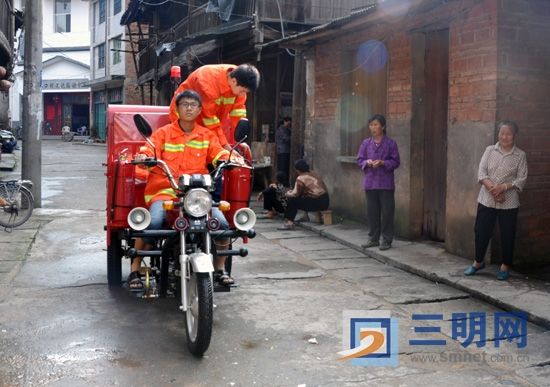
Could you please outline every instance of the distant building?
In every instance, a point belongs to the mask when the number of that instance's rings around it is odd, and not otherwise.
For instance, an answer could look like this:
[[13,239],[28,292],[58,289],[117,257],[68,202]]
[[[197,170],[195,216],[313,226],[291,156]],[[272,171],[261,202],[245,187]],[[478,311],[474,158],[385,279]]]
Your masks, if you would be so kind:
[[126,0],[99,0],[89,2],[91,26],[91,32],[90,55],[92,59],[91,64],[91,78],[90,82],[92,95],[91,104],[92,117],[91,122],[93,134],[102,139],[106,139],[106,109],[108,104],[144,104],[145,93],[143,89],[138,87],[135,74],[135,66],[132,55],[126,54],[134,49],[128,40],[126,26],[119,24],[126,6]]
[[[60,135],[62,126],[68,125],[74,132],[84,126],[89,127],[90,65],[89,47],[90,41],[88,9],[88,1],[80,0],[42,0],[43,10],[43,62],[41,88],[43,94],[44,120],[43,135]],[[15,78],[15,83],[10,92],[10,108],[12,115],[12,126],[21,125],[23,89],[23,37],[20,37],[18,50],[19,60],[14,70]]]
[[[2,79],[10,79],[13,65],[13,50],[15,30],[21,21],[21,15],[16,13],[13,0],[6,0],[1,2],[0,3],[0,66],[7,70],[7,74]],[[8,100],[8,95],[4,87],[4,91],[0,90],[0,128],[5,128],[11,124],[10,119]]]

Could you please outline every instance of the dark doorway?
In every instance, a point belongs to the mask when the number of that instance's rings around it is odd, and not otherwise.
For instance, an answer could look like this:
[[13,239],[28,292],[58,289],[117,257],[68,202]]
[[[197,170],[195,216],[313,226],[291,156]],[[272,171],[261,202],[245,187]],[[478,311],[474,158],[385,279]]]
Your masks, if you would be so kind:
[[446,192],[447,144],[449,53],[449,31],[445,30],[426,32],[425,41],[424,75],[425,83],[425,109],[424,144],[423,209],[424,207],[422,234],[429,239],[440,241],[445,240]]
[[89,105],[72,105],[72,127],[73,131],[77,131],[79,129],[83,126],[89,127]]

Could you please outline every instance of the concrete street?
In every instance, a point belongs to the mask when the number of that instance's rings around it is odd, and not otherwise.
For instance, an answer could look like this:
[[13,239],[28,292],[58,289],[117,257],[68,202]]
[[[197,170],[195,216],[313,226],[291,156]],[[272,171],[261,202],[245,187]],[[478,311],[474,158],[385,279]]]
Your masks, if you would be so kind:
[[[276,231],[282,220],[259,220],[256,229],[259,235],[248,244],[249,257],[235,258],[233,273],[241,286],[229,293],[215,293],[213,341],[204,359],[195,358],[187,351],[183,316],[173,299],[144,300],[133,297],[124,288],[110,289],[106,285],[105,208],[105,147],[80,145],[55,141],[43,141],[43,209],[37,209],[28,223],[8,234],[0,230],[0,386],[320,386],[419,386],[495,386],[499,385],[542,386],[550,384],[550,332],[541,324],[527,323],[525,329],[512,331],[510,341],[505,340],[496,348],[494,318],[502,309],[472,296],[466,289],[429,280],[382,262],[353,247],[339,229],[340,241],[321,236],[315,227],[293,231]],[[343,328],[350,323],[341,316],[345,310],[387,311],[398,321],[396,367],[355,366],[337,359],[344,348]],[[425,322],[412,319],[417,314],[443,314],[442,320]],[[445,340],[445,345],[410,345],[413,339]],[[480,324],[471,314],[480,311],[486,318],[486,324]],[[415,327],[433,328],[431,333],[420,333]],[[465,347],[461,345],[472,332],[472,343]],[[455,313],[466,313],[467,319],[460,321]],[[358,237],[359,231],[349,228],[348,234]],[[128,274],[129,262],[125,260],[123,276]],[[450,270],[434,267],[433,272]]]

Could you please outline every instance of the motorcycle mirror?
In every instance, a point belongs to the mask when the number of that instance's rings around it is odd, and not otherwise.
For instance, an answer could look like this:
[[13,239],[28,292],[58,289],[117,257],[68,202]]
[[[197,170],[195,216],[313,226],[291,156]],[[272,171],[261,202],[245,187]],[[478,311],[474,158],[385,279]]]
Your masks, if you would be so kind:
[[140,114],[135,114],[133,117],[134,122],[138,130],[145,138],[149,138],[150,137],[152,133],[152,129],[150,125],[144,117]]
[[239,121],[239,122],[236,128],[234,136],[234,140],[240,143],[244,141],[249,135],[250,129],[250,125],[248,119],[244,118]]
[[152,129],[150,125],[146,119],[140,114],[138,113],[139,114],[134,114],[133,119],[136,126],[141,135],[145,138],[146,142],[151,146],[154,152],[154,156],[156,160],[156,154],[156,148],[152,142],[149,138],[150,137],[152,133]]

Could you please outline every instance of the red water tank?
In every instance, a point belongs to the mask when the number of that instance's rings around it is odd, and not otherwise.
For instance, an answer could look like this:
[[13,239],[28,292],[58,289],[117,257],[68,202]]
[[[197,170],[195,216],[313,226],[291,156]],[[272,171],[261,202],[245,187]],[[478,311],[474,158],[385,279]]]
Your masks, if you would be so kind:
[[233,167],[224,171],[223,179],[222,200],[228,201],[231,206],[229,211],[225,215],[231,227],[234,227],[233,216],[238,209],[248,207],[249,205],[252,189],[252,170],[244,167]]

